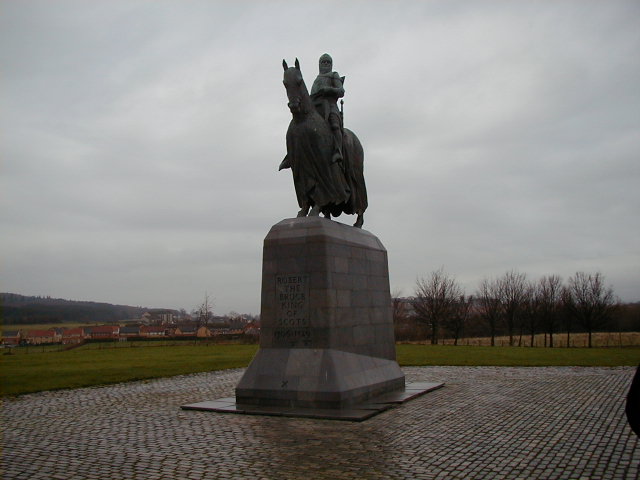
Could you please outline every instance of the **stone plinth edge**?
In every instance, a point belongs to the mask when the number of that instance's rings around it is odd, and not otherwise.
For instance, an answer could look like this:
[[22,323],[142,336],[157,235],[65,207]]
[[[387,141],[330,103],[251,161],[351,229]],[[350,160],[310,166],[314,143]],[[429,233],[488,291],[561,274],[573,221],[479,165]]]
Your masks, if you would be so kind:
[[393,408],[444,386],[444,383],[432,382],[407,383],[405,387],[399,390],[374,397],[365,402],[340,409],[331,409],[296,407],[251,405],[239,403],[236,398],[230,397],[222,398],[211,401],[206,401],[180,406],[184,410],[191,410],[252,415],[258,415],[315,419],[349,421],[354,421],[358,422],[366,420],[378,414]]
[[331,349],[308,349],[266,348],[259,351],[246,371],[236,389],[236,402],[243,404],[251,404],[265,406],[277,406],[315,408],[342,408],[363,402],[375,396],[402,389],[405,382],[404,375],[395,361]]

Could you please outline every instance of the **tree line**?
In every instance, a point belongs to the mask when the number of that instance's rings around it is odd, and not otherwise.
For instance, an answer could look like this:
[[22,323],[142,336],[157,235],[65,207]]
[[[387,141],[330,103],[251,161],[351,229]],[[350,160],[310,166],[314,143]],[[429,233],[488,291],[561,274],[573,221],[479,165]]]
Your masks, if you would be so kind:
[[75,301],[56,298],[35,296],[25,296],[17,294],[2,292],[0,296],[0,313],[3,324],[32,324],[78,322],[111,322],[140,317],[147,310],[146,308],[87,301]]
[[561,334],[567,335],[567,347],[571,333],[587,333],[588,347],[592,347],[592,336],[594,332],[608,329],[625,330],[640,330],[640,304],[622,305],[611,287],[606,285],[602,274],[578,272],[566,281],[557,275],[546,275],[536,281],[528,280],[526,274],[511,270],[496,278],[483,278],[473,294],[467,294],[454,277],[441,268],[428,275],[417,279],[413,297],[404,298],[394,295],[393,312],[397,340],[430,340],[433,345],[445,338],[452,339],[455,346],[462,337],[490,337],[490,343],[493,347],[497,336],[507,335],[510,346],[522,344],[523,336],[530,336],[530,345],[534,345],[534,337],[538,334],[544,334],[544,346],[554,347],[554,337]]

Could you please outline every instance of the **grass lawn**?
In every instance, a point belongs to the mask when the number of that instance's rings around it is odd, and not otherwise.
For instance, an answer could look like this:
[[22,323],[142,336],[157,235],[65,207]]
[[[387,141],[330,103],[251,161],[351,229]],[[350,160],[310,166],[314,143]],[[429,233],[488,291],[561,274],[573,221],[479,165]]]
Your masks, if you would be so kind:
[[[258,349],[257,345],[198,345],[160,346],[146,345],[133,348],[78,348],[73,350],[23,354],[1,355],[1,385],[0,394],[4,396],[65,388],[73,388],[231,368],[246,367]],[[397,356],[400,366],[441,365],[511,366],[619,366],[623,365],[636,366],[640,363],[640,348],[555,348],[448,346],[441,346],[399,344],[397,348]]]
[[223,345],[195,346],[182,346],[90,349],[79,348],[74,350],[16,355],[2,355],[0,395],[14,395],[39,391],[107,384],[214,370],[243,367],[247,366],[257,350],[257,345]]
[[457,366],[637,366],[640,362],[640,347],[614,348],[552,348],[507,347],[461,346],[398,344],[397,349],[397,361],[402,366],[452,365]]

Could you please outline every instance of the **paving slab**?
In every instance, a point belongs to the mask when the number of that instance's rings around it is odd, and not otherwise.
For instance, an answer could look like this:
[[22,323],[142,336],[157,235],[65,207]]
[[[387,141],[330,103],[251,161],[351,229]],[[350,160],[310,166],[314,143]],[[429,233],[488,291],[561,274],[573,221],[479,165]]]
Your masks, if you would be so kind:
[[279,416],[349,421],[364,421],[391,408],[395,405],[401,404],[444,386],[444,383],[428,382],[407,383],[402,389],[371,398],[364,402],[341,408],[331,408],[273,406],[255,405],[238,403],[236,399],[227,397],[214,400],[193,403],[180,406],[184,410],[194,410],[221,413],[229,413],[255,415]]
[[388,410],[362,423],[304,418],[223,414],[179,409],[181,405],[216,398],[230,402],[243,370],[228,370],[107,386],[31,394],[3,401],[1,429],[2,457],[0,465],[2,479],[93,479],[97,480],[152,479],[454,479],[639,479],[640,442],[625,422],[624,401],[635,369],[627,367],[605,368],[558,367],[534,368],[486,367],[403,367],[408,382],[446,383],[445,387]]

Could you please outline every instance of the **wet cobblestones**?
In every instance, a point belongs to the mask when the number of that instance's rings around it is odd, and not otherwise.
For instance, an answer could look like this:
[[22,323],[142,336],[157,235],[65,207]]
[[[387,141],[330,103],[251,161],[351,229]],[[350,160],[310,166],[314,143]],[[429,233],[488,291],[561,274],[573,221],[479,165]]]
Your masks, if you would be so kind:
[[2,479],[28,479],[101,480],[148,479],[410,479],[639,479],[640,441],[628,427],[624,414],[625,396],[635,369],[631,368],[570,368],[413,367],[404,369],[409,381],[444,381],[446,386],[361,423],[224,414],[181,410],[179,405],[231,396],[243,370],[215,372],[109,386],[33,394],[4,401],[2,408]]

